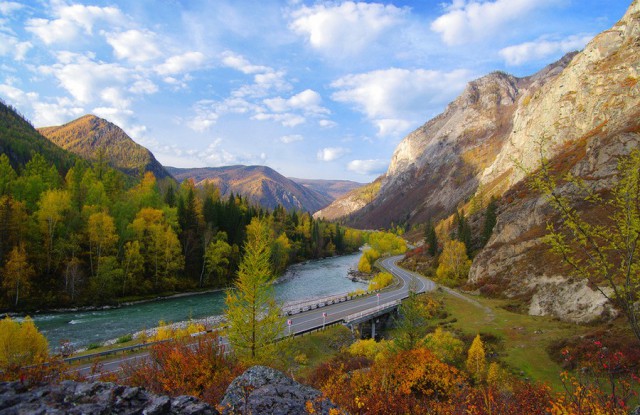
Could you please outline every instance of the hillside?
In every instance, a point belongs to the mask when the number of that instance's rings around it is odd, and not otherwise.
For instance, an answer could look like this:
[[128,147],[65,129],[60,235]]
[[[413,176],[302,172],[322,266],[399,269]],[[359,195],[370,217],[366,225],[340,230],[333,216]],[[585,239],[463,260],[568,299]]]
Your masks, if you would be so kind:
[[329,180],[309,179],[289,178],[293,181],[305,187],[328,197],[332,200],[337,199],[354,190],[363,186],[365,184],[346,180]]
[[64,172],[73,165],[75,159],[74,155],[62,149],[45,138],[26,120],[20,115],[10,106],[0,100],[0,154],[6,154],[13,167],[18,170],[28,162],[34,154],[38,153],[43,155],[45,159],[55,164],[59,171]]
[[[558,258],[551,255],[542,240],[547,223],[557,218],[545,199],[531,193],[522,180],[527,178],[525,172],[535,170],[540,164],[540,144],[543,140],[546,157],[563,172],[569,171],[585,180],[590,187],[604,192],[612,186],[616,165],[619,157],[640,146],[640,89],[638,85],[640,62],[640,4],[635,0],[625,15],[614,27],[598,35],[580,53],[572,53],[530,77],[518,78],[497,71],[470,83],[462,94],[448,106],[444,112],[410,134],[397,147],[376,197],[362,208],[353,202],[346,206],[357,209],[344,219],[346,223],[363,228],[387,227],[392,223],[422,224],[430,218],[443,220],[462,207],[469,214],[485,205],[490,196],[500,197],[497,224],[490,240],[474,259],[469,279],[482,291],[483,287],[523,301],[531,314],[550,315],[573,321],[588,321],[613,315],[603,296],[585,282],[572,280],[569,271]],[[556,191],[571,198],[575,196],[562,184]],[[588,212],[596,217],[606,217],[608,213],[602,210]]]
[[170,176],[169,174],[149,150],[133,141],[121,128],[110,122],[92,115],[86,115],[61,126],[39,128],[38,131],[52,142],[69,151],[91,161],[105,160],[110,166],[134,177],[140,176],[140,172],[151,171],[159,180]]
[[[495,72],[469,83],[461,95],[448,105],[444,112],[426,123],[403,139],[394,152],[387,172],[381,179],[380,191],[372,201],[351,214],[346,222],[359,228],[375,228],[389,226],[392,222],[399,223],[420,224],[430,219],[446,217],[467,200],[478,190],[482,173],[494,163],[513,130],[514,117],[525,96],[535,95],[540,88],[556,77],[569,63],[576,53],[572,53],[532,76],[520,78],[500,72]],[[498,193],[507,189],[492,183],[492,189],[484,189],[485,194]],[[359,205],[351,203],[355,208]]]
[[212,182],[220,189],[221,195],[226,196],[232,193],[243,195],[253,202],[261,206],[272,209],[279,205],[288,210],[299,210],[314,212],[329,204],[333,200],[328,196],[319,193],[283,176],[271,168],[264,166],[231,166],[227,167],[183,169],[181,168],[167,167],[168,171],[180,182],[192,178],[197,186],[207,182]]

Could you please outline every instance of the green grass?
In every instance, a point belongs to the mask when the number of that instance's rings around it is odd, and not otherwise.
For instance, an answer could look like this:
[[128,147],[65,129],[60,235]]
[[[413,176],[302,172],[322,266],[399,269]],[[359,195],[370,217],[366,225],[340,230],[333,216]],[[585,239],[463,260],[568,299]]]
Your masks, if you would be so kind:
[[561,390],[560,374],[563,369],[547,354],[547,347],[555,341],[568,337],[589,333],[593,328],[564,322],[548,317],[542,317],[513,313],[502,308],[507,302],[503,300],[488,299],[477,297],[470,297],[491,310],[491,315],[482,308],[439,290],[434,296],[442,301],[449,316],[445,320],[447,326],[470,337],[477,334],[494,336],[499,339],[498,343],[487,345],[498,353],[498,359],[515,374],[528,379],[547,383],[555,390]]
[[349,329],[339,324],[328,327],[324,330],[319,331],[289,339],[280,342],[279,356],[274,363],[279,363],[283,365],[280,369],[285,370],[290,374],[301,377],[305,377],[313,368],[335,356],[342,348],[347,346],[352,343],[353,338]]

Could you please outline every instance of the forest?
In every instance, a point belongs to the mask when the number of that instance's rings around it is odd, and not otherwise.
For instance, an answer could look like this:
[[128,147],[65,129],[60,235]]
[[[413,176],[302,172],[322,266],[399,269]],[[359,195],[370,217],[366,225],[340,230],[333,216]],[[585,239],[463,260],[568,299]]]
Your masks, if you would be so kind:
[[0,308],[7,310],[29,310],[58,307],[110,304],[171,293],[227,287],[231,284],[238,266],[245,237],[245,229],[254,217],[267,218],[272,234],[271,261],[274,275],[281,275],[290,263],[352,252],[364,244],[363,232],[316,220],[306,212],[288,212],[281,208],[269,211],[251,204],[239,194],[221,198],[219,190],[213,185],[197,188],[188,180],[180,184],[170,179],[157,180],[151,172],[141,173],[140,180],[134,180],[102,162],[91,164],[78,158],[68,170],[58,167],[37,153],[22,167],[15,168],[6,154],[0,154]]

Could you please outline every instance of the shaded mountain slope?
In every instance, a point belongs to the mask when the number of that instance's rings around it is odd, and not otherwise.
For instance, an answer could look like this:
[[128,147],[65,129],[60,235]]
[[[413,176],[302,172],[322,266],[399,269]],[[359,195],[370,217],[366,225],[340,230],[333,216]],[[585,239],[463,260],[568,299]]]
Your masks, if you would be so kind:
[[15,109],[0,100],[0,153],[8,156],[10,162],[15,169],[19,169],[27,163],[34,154],[38,153],[43,155],[45,159],[53,163],[60,172],[64,172],[72,166],[76,158],[74,155],[51,142],[44,137],[23,117],[17,113]]

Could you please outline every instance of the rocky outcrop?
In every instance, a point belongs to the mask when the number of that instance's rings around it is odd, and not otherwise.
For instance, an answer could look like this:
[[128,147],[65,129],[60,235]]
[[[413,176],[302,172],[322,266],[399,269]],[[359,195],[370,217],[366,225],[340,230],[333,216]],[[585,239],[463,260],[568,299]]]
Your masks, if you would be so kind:
[[159,414],[209,415],[218,413],[214,408],[192,397],[186,396],[181,396],[174,398],[152,394],[141,388],[122,386],[111,383],[94,382],[90,383],[80,383],[72,381],[64,381],[59,384],[47,384],[30,388],[19,382],[0,383],[0,415],[29,414],[53,415],[64,414]]
[[232,382],[228,388],[220,407],[223,414],[232,414],[237,413],[294,415],[306,413],[306,405],[312,404],[317,414],[328,414],[330,409],[335,407],[330,401],[321,398],[321,393],[315,389],[298,383],[277,370],[263,366],[255,366],[250,368]]
[[298,383],[277,370],[262,366],[253,366],[231,383],[222,402],[217,409],[190,396],[169,397],[153,394],[142,388],[117,385],[113,383],[64,381],[58,384],[27,385],[20,382],[10,382],[0,383],[0,415],[35,414],[49,415],[68,414],[171,414],[200,415],[219,414],[218,409],[227,414],[294,415],[308,413],[307,408],[311,406],[317,414],[328,414],[335,405],[323,398],[318,390]]

